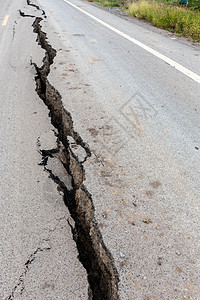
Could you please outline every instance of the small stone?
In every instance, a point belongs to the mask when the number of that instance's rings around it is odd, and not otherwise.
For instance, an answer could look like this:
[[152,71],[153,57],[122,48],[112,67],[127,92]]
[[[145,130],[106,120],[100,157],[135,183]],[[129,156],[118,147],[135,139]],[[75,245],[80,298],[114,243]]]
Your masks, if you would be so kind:
[[178,250],[176,250],[176,253],[179,257],[181,254],[182,253]]
[[162,263],[162,257],[158,257],[158,262],[157,260],[158,265],[161,265]]
[[149,217],[148,219],[143,219],[143,223],[150,224],[148,223],[152,223],[152,221]]
[[133,221],[130,223],[133,225],[135,225],[135,222]]
[[107,219],[108,215],[107,212],[103,212],[102,215],[103,218],[106,219]]
[[120,257],[123,258],[125,257],[125,254],[122,252],[120,252]]

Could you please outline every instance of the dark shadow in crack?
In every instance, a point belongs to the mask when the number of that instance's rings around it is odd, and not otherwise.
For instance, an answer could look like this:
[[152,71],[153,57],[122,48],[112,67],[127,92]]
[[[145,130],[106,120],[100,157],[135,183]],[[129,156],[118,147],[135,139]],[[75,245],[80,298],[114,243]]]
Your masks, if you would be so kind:
[[41,8],[37,5],[30,2],[32,1],[28,0],[27,1],[27,5],[34,7],[38,10],[42,11],[42,15],[43,15],[45,19],[46,17],[46,15],[44,10],[40,9]]
[[[68,136],[71,136],[77,144],[84,148],[87,155],[85,161],[91,154],[89,147],[82,139],[78,133],[74,131],[72,118],[69,112],[63,107],[61,94],[49,83],[47,78],[50,72],[50,68],[56,55],[56,50],[47,42],[46,34],[41,29],[40,23],[43,18],[36,18],[33,24],[34,32],[37,33],[37,42],[45,50],[45,54],[41,68],[34,64],[37,74],[35,78],[36,84],[36,90],[39,96],[49,109],[50,113],[51,122],[58,132],[58,139],[62,146],[59,154],[59,158],[63,166],[71,178],[72,182],[72,188],[70,191],[58,177],[54,175],[53,170],[46,169],[49,173],[51,178],[60,186],[64,194],[64,201],[75,223],[75,226],[72,231],[73,236],[76,243],[79,255],[79,260],[87,271],[90,288],[90,299],[100,300],[101,299],[113,300],[118,299],[118,283],[119,279],[117,270],[114,264],[114,260],[111,254],[105,244],[94,215],[95,211],[92,197],[83,183],[85,179],[85,172],[83,167],[83,163],[80,163],[77,157],[73,152],[69,145]],[[51,149],[42,151],[44,166],[52,152]]]

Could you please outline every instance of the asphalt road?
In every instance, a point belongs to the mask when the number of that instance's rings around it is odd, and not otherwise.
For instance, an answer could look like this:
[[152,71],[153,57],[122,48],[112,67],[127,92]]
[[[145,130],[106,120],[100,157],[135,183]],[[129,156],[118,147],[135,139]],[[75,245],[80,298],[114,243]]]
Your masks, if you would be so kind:
[[[43,148],[55,147],[56,142],[48,116],[48,111],[35,92],[35,83],[34,79],[35,73],[34,67],[30,63],[31,56],[40,65],[44,54],[37,45],[31,26],[34,19],[20,17],[18,10],[26,7],[26,1],[10,1],[0,1],[1,11],[0,17],[1,21],[0,28],[0,110],[1,114],[0,125],[0,197],[1,201],[0,216],[0,299],[87,299],[88,289],[87,276],[85,271],[77,258],[78,253],[71,233],[71,229],[67,221],[70,217],[61,195],[57,192],[57,187],[43,170],[43,166],[37,165],[42,161],[39,152],[39,142]],[[9,15],[6,25],[2,26],[5,15]]]
[[[99,8],[96,4],[85,1],[39,0],[34,2],[45,11],[47,18],[41,22],[42,30],[47,33],[48,41],[57,52],[48,80],[61,93],[63,105],[72,117],[75,129],[89,146],[93,155],[83,164],[85,171],[85,186],[92,196],[97,222],[106,246],[111,253],[119,275],[119,299],[200,299],[200,227],[199,223],[200,211],[199,195],[200,191],[200,166],[199,162],[200,138],[200,47],[165,31],[158,30],[145,23],[120,15],[119,11]],[[45,250],[38,254],[27,273],[27,284],[21,296],[28,299],[87,299],[86,273],[77,259],[76,249],[66,219],[70,216],[55,186],[38,164],[40,160],[37,141],[44,140],[42,148],[52,148],[55,142],[46,107],[35,93],[34,68],[30,64],[30,59],[41,66],[43,54],[32,33],[32,18],[19,18],[18,9],[37,16],[39,10],[26,6],[26,1],[8,1],[2,5],[0,19],[5,22],[5,16],[10,15],[6,25],[0,27],[1,89],[1,160],[2,226],[1,234],[2,248],[2,298],[10,295],[24,269],[26,260],[39,247]],[[50,238],[45,236],[47,223],[56,225],[63,217],[65,225],[60,232]],[[49,262],[41,257],[46,254],[50,261],[49,253],[58,258],[49,273]],[[56,284],[55,276],[61,272],[61,280]],[[69,282],[66,278],[69,273],[74,276]],[[45,241],[48,245],[39,246]],[[61,255],[62,263],[58,266]]]

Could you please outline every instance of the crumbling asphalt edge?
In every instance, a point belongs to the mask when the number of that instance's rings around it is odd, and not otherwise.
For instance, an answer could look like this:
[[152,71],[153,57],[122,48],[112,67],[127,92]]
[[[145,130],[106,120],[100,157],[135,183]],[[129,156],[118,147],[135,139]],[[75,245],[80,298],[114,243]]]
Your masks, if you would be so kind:
[[[74,221],[74,227],[70,224],[72,230],[73,238],[76,243],[80,261],[86,270],[88,275],[88,280],[90,288],[89,295],[89,299],[106,299],[113,300],[118,299],[118,284],[119,278],[117,270],[114,264],[114,260],[111,254],[105,245],[95,217],[95,210],[91,195],[84,184],[85,174],[83,164],[91,154],[89,147],[82,139],[80,135],[74,129],[71,114],[64,108],[61,95],[50,83],[47,79],[56,55],[56,51],[47,41],[46,33],[42,31],[41,22],[44,18],[36,17],[33,23],[33,30],[37,35],[37,42],[40,47],[45,50],[42,66],[38,66],[34,62],[30,62],[35,66],[36,74],[35,78],[36,86],[36,92],[48,108],[52,124],[57,130],[57,149],[41,150],[42,158],[42,163],[45,170],[49,172],[51,178],[58,184],[64,195],[64,201]],[[71,179],[71,184],[72,188],[67,187],[57,176],[55,176],[53,170],[50,170],[46,167],[49,157],[54,157],[58,158],[69,175]],[[85,151],[85,159],[82,161],[75,155],[72,148],[70,147],[69,138],[73,138],[76,144],[82,147]],[[27,0],[27,4],[32,6],[39,10],[39,6],[34,4]],[[41,10],[43,15],[46,17],[44,10]],[[22,12],[19,14],[24,17]]]

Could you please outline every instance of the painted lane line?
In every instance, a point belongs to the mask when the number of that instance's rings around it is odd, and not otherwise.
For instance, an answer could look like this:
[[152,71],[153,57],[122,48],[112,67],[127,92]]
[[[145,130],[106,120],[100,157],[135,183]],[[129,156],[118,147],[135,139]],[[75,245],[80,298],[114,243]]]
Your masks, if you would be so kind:
[[9,16],[10,15],[5,15],[5,17],[2,23],[2,26],[6,26]]
[[97,22],[101,24],[109,29],[114,32],[128,40],[138,46],[165,62],[179,71],[196,82],[200,84],[200,76],[173,60],[155,50],[146,45],[139,41],[133,38],[103,21],[89,13],[72,3],[66,0],[63,1],[65,2],[83,13],[91,18]]

